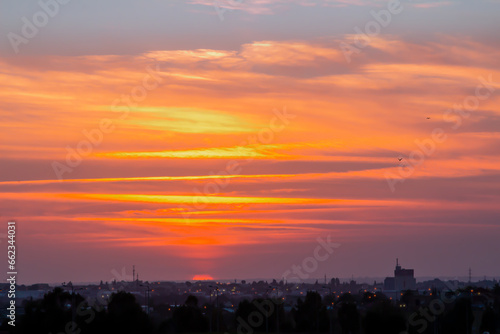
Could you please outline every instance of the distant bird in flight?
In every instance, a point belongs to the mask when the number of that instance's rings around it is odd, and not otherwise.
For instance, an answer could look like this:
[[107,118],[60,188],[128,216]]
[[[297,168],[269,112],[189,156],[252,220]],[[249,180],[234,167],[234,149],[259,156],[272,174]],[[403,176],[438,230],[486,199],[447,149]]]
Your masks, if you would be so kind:
[[427,117],[427,119],[430,119],[430,117]]
[[404,159],[402,158],[398,158],[399,161],[402,161]]

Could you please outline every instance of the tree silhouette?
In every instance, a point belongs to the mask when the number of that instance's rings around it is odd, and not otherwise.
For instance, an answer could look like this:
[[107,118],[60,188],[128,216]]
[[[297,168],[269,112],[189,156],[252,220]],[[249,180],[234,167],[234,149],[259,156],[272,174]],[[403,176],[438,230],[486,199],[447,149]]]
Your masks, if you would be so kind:
[[[67,332],[69,327],[69,333],[72,329],[72,309],[73,297],[70,293],[59,288],[55,288],[54,290],[44,295],[43,299],[26,301],[24,305],[25,310],[25,314],[21,316],[15,328],[14,333],[54,333]],[[82,302],[83,298],[79,295],[76,295],[74,300],[76,305]]]
[[377,302],[371,306],[363,320],[363,326],[366,334],[398,334],[406,330],[406,321],[402,313],[399,308],[393,305],[390,301],[384,300]]
[[295,313],[295,319],[297,330],[302,332],[306,331],[312,332],[313,330],[320,331],[324,331],[328,329],[329,323],[328,315],[326,311],[326,307],[323,305],[321,297],[318,292],[314,292],[308,291],[304,301],[303,302],[300,298],[297,302],[297,310]]
[[195,296],[189,295],[184,305],[179,307],[174,310],[170,328],[179,333],[196,332],[204,332],[208,331],[208,319],[203,315],[201,310],[198,307],[198,300]]
[[481,333],[486,332],[493,333],[497,333],[498,323],[499,319],[492,308],[488,307],[483,313],[480,327],[480,331]]
[[443,332],[448,333],[461,334],[465,334],[472,333],[472,326],[474,318],[471,306],[471,302],[469,298],[465,297],[457,300],[453,308],[450,312],[445,315],[443,323]]
[[119,292],[111,295],[109,304],[108,305],[108,317],[107,321],[108,333],[124,334],[151,333],[151,328],[147,314],[142,309],[140,305],[136,301],[134,295],[126,292]]
[[[359,333],[360,326],[359,325],[360,320],[360,316],[355,303],[353,302],[347,302],[343,301],[339,303],[340,307],[338,313],[339,322],[342,330],[342,334],[355,334]],[[348,297],[347,295],[344,299],[349,299],[350,293]]]

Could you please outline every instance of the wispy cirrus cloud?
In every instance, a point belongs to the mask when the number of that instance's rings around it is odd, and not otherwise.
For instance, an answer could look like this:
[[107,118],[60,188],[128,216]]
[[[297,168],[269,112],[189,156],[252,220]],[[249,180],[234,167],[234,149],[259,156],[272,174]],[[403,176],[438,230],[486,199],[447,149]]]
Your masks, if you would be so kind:
[[[387,5],[387,1],[381,0],[188,0],[191,5],[200,5],[215,8],[218,10],[241,11],[249,14],[264,15],[269,15],[281,12],[292,6],[311,7],[346,7],[350,6],[363,7],[381,7]],[[412,3],[411,5],[418,8],[432,8],[453,5],[452,1],[419,0],[418,3]]]

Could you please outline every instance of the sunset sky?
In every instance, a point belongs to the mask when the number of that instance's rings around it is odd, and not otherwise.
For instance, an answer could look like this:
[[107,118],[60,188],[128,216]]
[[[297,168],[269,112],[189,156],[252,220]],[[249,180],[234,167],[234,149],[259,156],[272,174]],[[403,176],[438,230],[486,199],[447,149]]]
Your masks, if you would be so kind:
[[[340,245],[309,277],[389,277],[397,256],[403,267],[415,268],[415,276],[466,276],[470,266],[474,276],[500,277],[500,39],[500,1],[401,1],[397,15],[388,11],[388,1],[368,0],[167,0],[121,1],[74,0],[51,7],[49,16],[37,1],[0,1],[0,191],[1,243],[6,246],[7,220],[17,220],[18,280],[22,283],[113,280],[124,267],[129,275],[134,263],[142,280],[187,280],[196,276],[220,279],[279,278],[287,270],[313,256],[320,237]],[[368,37],[366,27],[380,27]],[[24,26],[29,22],[35,31]]]

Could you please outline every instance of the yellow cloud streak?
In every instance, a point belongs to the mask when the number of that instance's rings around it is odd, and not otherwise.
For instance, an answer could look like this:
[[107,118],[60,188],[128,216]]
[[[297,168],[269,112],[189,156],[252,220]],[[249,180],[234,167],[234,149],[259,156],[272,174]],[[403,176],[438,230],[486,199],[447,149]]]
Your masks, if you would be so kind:
[[153,195],[131,194],[76,194],[62,194],[56,195],[61,197],[77,199],[103,200],[107,201],[130,202],[164,203],[179,204],[190,204],[197,201],[194,200],[200,199],[199,203],[216,204],[301,204],[314,204],[336,202],[342,202],[342,200],[334,199],[322,199],[300,198],[284,198],[262,197],[239,197],[217,196],[202,196],[180,195]]
[[220,158],[224,159],[231,158],[252,158],[265,157],[267,156],[256,149],[252,147],[233,147],[231,148],[211,148],[207,149],[170,151],[150,152],[122,152],[102,153],[97,156],[124,158],[185,158],[189,159],[210,158]]
[[150,177],[140,177],[118,178],[93,178],[85,179],[43,180],[12,181],[0,182],[0,185],[11,185],[34,184],[48,184],[71,183],[89,183],[112,182],[122,182],[145,181],[180,181],[199,180],[222,179],[266,178],[288,178],[297,177],[297,174],[260,174],[255,175],[212,175],[190,176],[172,176]]

